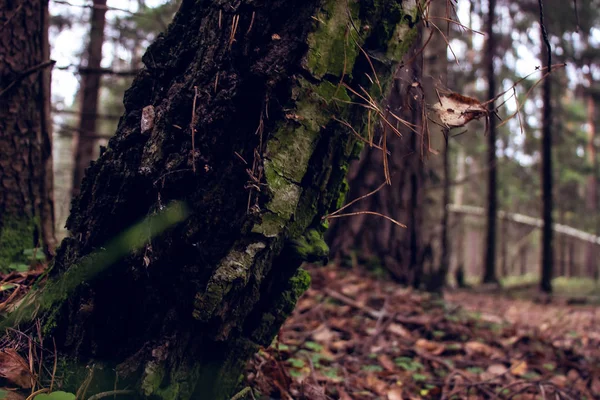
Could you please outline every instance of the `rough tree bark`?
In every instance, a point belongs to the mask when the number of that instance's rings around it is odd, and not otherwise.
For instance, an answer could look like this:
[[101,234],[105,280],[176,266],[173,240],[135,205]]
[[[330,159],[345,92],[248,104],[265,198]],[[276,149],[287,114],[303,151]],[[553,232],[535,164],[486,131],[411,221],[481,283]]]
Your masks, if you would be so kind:
[[49,59],[47,0],[25,0],[19,2],[0,0],[0,270],[4,270],[12,263],[24,263],[23,250],[42,246],[47,255],[52,255],[55,245],[52,194],[53,183],[52,176],[51,129],[49,116],[50,76],[51,63]]
[[107,0],[94,0],[91,13],[89,42],[87,50],[86,65],[87,70],[81,73],[81,97],[80,116],[75,149],[75,160],[73,174],[73,182],[72,191],[74,196],[79,194],[83,177],[86,169],[95,158],[96,149],[98,104],[101,80],[102,75],[100,71],[102,58],[102,49],[104,41],[104,35],[106,7]]
[[[487,211],[487,218],[485,247],[483,261],[483,270],[482,283],[498,283],[495,266],[496,260],[496,239],[497,205],[497,182],[496,159],[496,127],[493,113],[495,108],[494,102],[490,102],[488,109],[490,112],[490,119],[488,135],[487,159],[489,171],[488,176]],[[488,86],[488,99],[493,99],[496,95],[496,82],[494,65],[496,49],[496,40],[494,32],[496,0],[488,0],[486,62]]]
[[[169,30],[151,45],[143,59],[145,66],[125,95],[125,113],[108,147],[89,168],[67,223],[72,236],[61,243],[46,286],[29,297],[11,319],[41,317],[46,337],[55,339],[60,357],[60,373],[67,372],[65,388],[77,388],[83,381],[84,364],[95,364],[95,373],[88,393],[114,389],[116,372],[119,387],[137,388],[146,399],[229,399],[238,384],[245,361],[261,345],[268,345],[310,281],[306,273],[298,269],[303,260],[323,258],[327,255],[322,217],[339,203],[348,161],[355,147],[355,138],[347,127],[333,119],[333,115],[362,131],[365,107],[352,105],[342,79],[351,87],[361,86],[377,97],[384,96],[392,73],[407,46],[414,14],[406,14],[400,1],[306,0],[184,0]],[[129,240],[116,243],[129,254],[101,271],[97,263],[111,257],[103,247],[121,231],[176,200],[185,203],[191,214],[185,221],[136,249],[127,249]],[[365,74],[373,75],[372,64],[383,89],[371,84]],[[375,54],[368,63],[357,43],[369,54]]]

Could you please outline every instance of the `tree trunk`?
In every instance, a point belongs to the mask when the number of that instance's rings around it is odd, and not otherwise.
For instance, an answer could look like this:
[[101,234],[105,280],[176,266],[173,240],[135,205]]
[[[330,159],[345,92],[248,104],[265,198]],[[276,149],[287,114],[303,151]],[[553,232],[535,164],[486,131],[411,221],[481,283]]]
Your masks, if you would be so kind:
[[[45,287],[27,298],[11,319],[43,317],[43,331],[56,342],[61,362],[58,374],[69,371],[65,385],[69,390],[81,385],[85,363],[96,363],[90,392],[113,390],[118,373],[118,388],[137,388],[146,399],[230,399],[237,386],[246,360],[260,345],[268,346],[309,282],[308,274],[298,269],[302,261],[327,257],[327,248],[322,240],[323,216],[336,207],[355,140],[349,128],[332,118],[332,114],[361,131],[366,108],[351,103],[358,101],[340,82],[357,89],[361,86],[378,98],[388,92],[390,78],[413,32],[405,23],[407,15],[396,0],[370,1],[335,0],[205,1],[184,0],[170,28],[149,48],[143,60],[146,65],[124,97],[126,111],[108,147],[89,168],[67,223],[72,236],[62,242]],[[129,226],[166,208],[181,222],[157,236],[161,227],[147,219],[138,229],[116,236]],[[367,61],[356,42],[369,54],[376,49],[377,57]],[[374,84],[372,64],[383,90]]]
[[49,117],[50,93],[50,71],[52,63],[49,59],[47,0],[25,0],[18,2],[0,0],[0,234],[0,270],[6,271],[10,264],[28,263],[22,250],[42,247],[47,255],[52,255],[55,247],[52,190],[53,186],[50,121]]
[[[447,274],[449,269],[451,251],[448,236],[449,212],[445,205],[450,204],[450,176],[448,131],[431,122],[429,126],[429,141],[432,148],[441,151],[441,155],[430,158],[426,166],[429,175],[441,178],[443,190],[442,197],[434,190],[427,190],[427,201],[428,205],[425,210],[427,214],[425,219],[430,227],[429,231],[436,231],[438,222],[441,228],[438,234],[430,234],[430,241],[434,252],[433,267],[428,280],[427,288],[432,291],[441,291],[446,283]],[[447,39],[449,42],[450,23],[443,19],[450,19],[451,13],[447,1],[432,1],[427,10],[427,14],[432,23],[436,24],[442,32],[434,29],[431,41],[426,45],[427,38],[423,38],[424,53],[424,84],[430,88],[426,93],[426,102],[430,105],[440,102],[435,88],[443,91],[447,89],[448,64],[447,59]],[[428,78],[433,82],[427,82]]]
[[[424,282],[429,290],[440,290],[445,282],[449,261],[449,252],[447,242],[448,222],[442,202],[449,199],[449,186],[442,199],[437,191],[428,192],[428,184],[438,187],[449,167],[443,155],[430,157],[430,149],[445,151],[445,137],[436,125],[429,124],[431,133],[423,127],[423,106],[438,101],[434,89],[445,89],[447,72],[446,43],[437,30],[431,28],[435,36],[422,50],[430,34],[420,32],[414,46],[404,59],[408,63],[397,72],[396,89],[388,99],[387,105],[392,112],[418,127],[418,134],[393,121],[404,137],[398,138],[388,131],[386,138],[386,148],[391,154],[388,160],[391,185],[353,205],[347,212],[376,211],[394,218],[407,225],[406,229],[369,215],[363,215],[335,222],[329,236],[333,256],[339,259],[357,254],[360,261],[381,263],[398,282],[418,287]],[[367,148],[360,160],[353,164],[349,174],[349,200],[360,198],[375,190],[384,180],[382,151]],[[425,14],[447,34],[443,20],[447,16],[446,2],[436,1],[429,4]],[[422,82],[423,92],[411,85],[415,82]]]
[[[496,233],[497,211],[497,182],[496,159],[496,126],[494,116],[495,104],[492,100],[488,106],[490,113],[488,128],[488,156],[487,160],[488,164],[488,187],[487,210],[487,220],[482,283],[498,283],[495,267],[496,257]],[[496,0],[488,0],[487,29],[487,39],[486,62],[488,86],[488,99],[492,99],[496,97],[496,80],[494,68],[495,55],[496,51],[496,40],[493,28],[495,23]]]
[[81,72],[81,99],[80,118],[75,149],[75,159],[72,190],[74,196],[79,194],[83,177],[92,160],[96,159],[97,118],[101,76],[100,72],[102,57],[102,48],[104,40],[105,17],[107,0],[94,0],[91,14],[89,42],[87,50],[87,68],[85,72]]
[[[465,253],[465,242],[467,218],[461,216],[457,216],[456,219],[458,221],[455,229],[453,230],[455,233],[453,238],[454,246],[455,264],[456,274],[460,273],[464,275],[465,264],[466,260]],[[461,182],[466,177],[466,165],[465,161],[466,155],[464,148],[458,145],[456,175],[456,181]],[[454,191],[454,204],[462,205],[464,201],[464,184],[459,184]]]
[[[587,115],[587,126],[588,130],[587,141],[587,160],[592,172],[587,178],[585,205],[586,211],[588,216],[593,216],[593,230],[597,229],[597,216],[598,205],[597,194],[598,190],[597,177],[597,160],[595,140],[596,140],[595,117],[595,101],[592,94],[590,93],[586,95]],[[597,279],[598,275],[598,262],[595,245],[587,244],[585,252],[585,265],[587,276]],[[593,85],[593,80],[589,75],[590,85]]]
[[[543,221],[541,246],[540,269],[541,278],[540,283],[540,290],[545,293],[549,294],[552,292],[553,260],[553,218],[552,214],[553,208],[553,188],[552,155],[552,115],[551,92],[551,74],[544,79],[543,88],[542,145],[541,153],[542,155],[541,178],[542,186],[542,217]],[[551,67],[549,61],[548,51],[543,36],[543,31],[541,28],[541,57],[549,73]]]

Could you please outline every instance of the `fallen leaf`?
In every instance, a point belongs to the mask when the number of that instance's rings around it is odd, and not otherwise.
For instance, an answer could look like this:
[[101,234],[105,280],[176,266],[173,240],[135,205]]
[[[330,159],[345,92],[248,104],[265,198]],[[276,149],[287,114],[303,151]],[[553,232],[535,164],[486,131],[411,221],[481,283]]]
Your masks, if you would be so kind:
[[386,370],[391,372],[396,370],[395,364],[390,357],[385,354],[380,354],[377,358],[379,362]]
[[328,343],[334,340],[338,336],[335,332],[330,329],[326,327],[320,329],[312,335],[313,339],[318,342],[324,343]]
[[369,374],[366,378],[366,383],[369,388],[377,394],[380,395],[384,395],[388,386],[389,385],[385,382],[379,379],[374,375],[373,374]]
[[501,375],[505,373],[508,369],[505,365],[501,364],[492,364],[487,368],[487,372],[494,375]]
[[303,386],[303,390],[305,397],[309,399],[320,400],[327,400],[327,397],[325,393],[325,389],[319,386],[312,384],[304,384]]
[[443,343],[435,342],[424,339],[420,339],[414,344],[417,349],[425,351],[431,353],[435,355],[439,355],[443,353],[445,349],[445,345]]
[[467,354],[478,354],[483,355],[487,357],[494,358],[502,358],[502,355],[500,351],[484,343],[472,341],[466,343],[464,347]]
[[395,335],[405,338],[409,339],[413,337],[409,331],[401,325],[396,323],[393,323],[388,326],[387,331]]
[[400,388],[394,388],[390,390],[389,390],[387,394],[387,399],[390,400],[401,400],[403,399],[402,394],[402,389]]
[[352,396],[351,398],[346,391],[341,387],[338,387],[339,400],[352,400]]
[[27,362],[13,349],[10,348],[0,352],[0,375],[12,383],[22,388],[27,389],[32,388],[32,377],[29,370]]
[[556,376],[552,376],[549,380],[551,382],[559,388],[561,388],[561,389],[566,387],[568,383],[568,379],[566,376],[562,375],[554,375]]
[[26,400],[26,397],[16,392],[12,391],[8,389],[0,388],[0,399],[7,400]]
[[516,376],[522,376],[526,374],[527,372],[528,366],[526,361],[522,360],[515,360],[511,362],[511,373]]
[[596,395],[600,395],[600,378],[596,377],[592,380],[590,387],[592,394]]

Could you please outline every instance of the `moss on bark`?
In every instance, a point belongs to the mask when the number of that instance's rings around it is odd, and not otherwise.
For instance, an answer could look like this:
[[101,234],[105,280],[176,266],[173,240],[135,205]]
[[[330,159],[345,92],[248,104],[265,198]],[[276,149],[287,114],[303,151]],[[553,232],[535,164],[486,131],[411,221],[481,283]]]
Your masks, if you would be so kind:
[[0,271],[4,272],[8,272],[10,264],[18,264],[27,263],[27,259],[22,252],[26,249],[30,249],[34,247],[33,239],[36,233],[39,232],[39,220],[35,218],[22,217],[5,215],[0,228]]

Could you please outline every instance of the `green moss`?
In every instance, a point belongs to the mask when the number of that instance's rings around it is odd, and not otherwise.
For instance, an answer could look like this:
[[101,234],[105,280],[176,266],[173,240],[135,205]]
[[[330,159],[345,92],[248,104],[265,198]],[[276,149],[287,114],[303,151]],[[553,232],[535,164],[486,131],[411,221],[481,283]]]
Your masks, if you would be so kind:
[[337,100],[345,101],[349,102],[351,99],[348,94],[347,89],[341,85],[336,85],[326,80],[319,84],[315,86],[315,92],[326,104],[330,104],[332,101]]
[[271,161],[265,159],[264,166],[265,175],[269,186],[268,186],[273,195],[273,196],[267,207],[272,212],[284,218],[289,219],[295,210],[300,196],[300,187],[296,184],[291,182],[287,179],[277,173],[278,168],[273,165]]
[[355,26],[361,26],[358,14],[359,5],[356,0],[341,1],[333,0],[327,0],[314,18],[317,28],[308,38],[309,48],[307,56],[307,68],[315,77],[320,79],[327,74],[342,76],[346,67],[346,74],[350,74],[359,50],[350,35],[357,36],[351,32],[351,26],[350,15]]
[[268,238],[273,238],[278,236],[285,226],[286,220],[281,217],[277,214],[271,212],[267,210],[261,216],[262,220],[260,224],[255,224],[252,229],[252,232],[259,233]]
[[293,311],[299,298],[310,286],[311,278],[309,273],[300,267],[291,278],[286,283],[286,287],[273,301],[272,311],[263,314],[260,323],[256,329],[252,332],[252,337],[255,342],[262,344],[266,346],[270,343],[281,325]]
[[361,141],[357,141],[354,145],[351,152],[350,156],[350,160],[356,160],[360,159],[360,156],[363,149],[364,149],[365,143]]
[[301,237],[293,241],[292,247],[298,258],[303,261],[312,262],[323,260],[329,255],[329,248],[325,242],[321,231],[317,229],[310,229]]
[[[413,28],[410,28],[408,24],[398,24],[395,28],[394,34],[388,43],[387,48],[387,58],[395,60],[400,60],[411,48],[417,36],[417,30]],[[418,11],[415,9],[411,18],[415,18]]]
[[338,198],[336,204],[336,210],[339,209],[345,204],[346,200],[347,193],[348,193],[350,188],[349,185],[348,181],[345,177],[341,185]]
[[142,379],[141,388],[145,396],[149,396],[157,392],[160,387],[165,375],[164,367],[152,361],[146,364],[144,371],[144,375]]
[[0,228],[0,271],[4,272],[8,271],[9,266],[14,263],[25,263],[29,260],[23,254],[23,250],[33,248],[36,244],[33,243],[34,233],[38,229],[39,221],[37,218],[30,218],[3,216],[3,222]]
[[305,291],[310,287],[311,281],[311,277],[309,273],[304,269],[300,268],[294,276],[290,280],[290,285],[294,300],[294,308],[296,302]]

